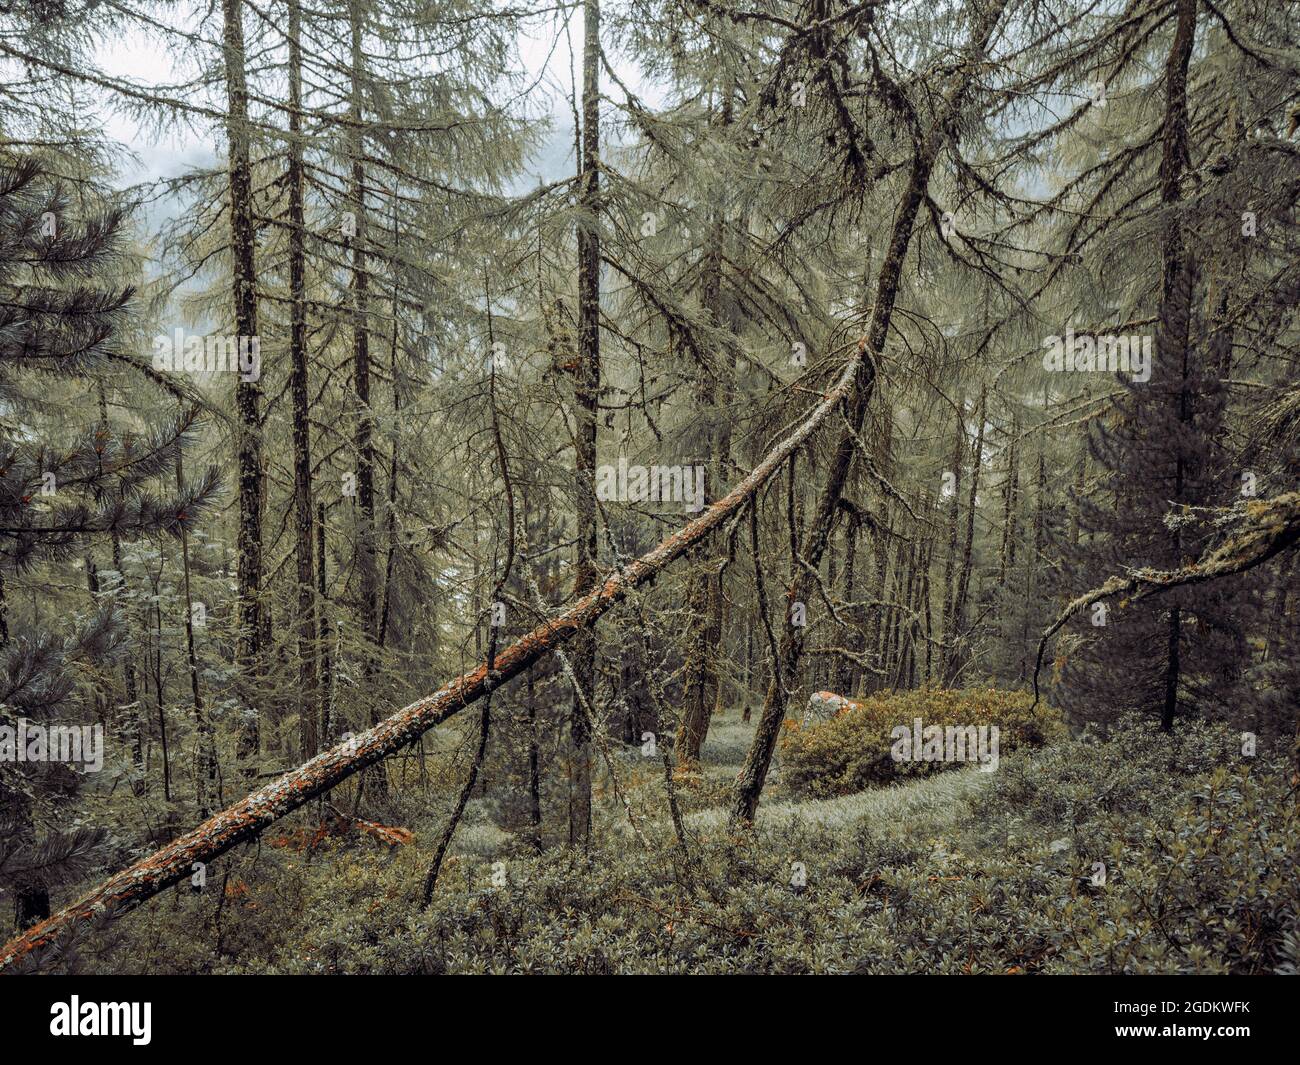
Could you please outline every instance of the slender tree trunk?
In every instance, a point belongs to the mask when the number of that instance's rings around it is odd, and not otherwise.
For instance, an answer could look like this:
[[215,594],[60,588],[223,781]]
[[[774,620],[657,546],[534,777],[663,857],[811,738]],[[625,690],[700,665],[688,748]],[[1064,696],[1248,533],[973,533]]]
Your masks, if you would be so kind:
[[[691,580],[688,607],[687,659],[683,713],[674,753],[680,766],[698,761],[714,711],[720,707],[723,696],[717,657],[722,653],[724,598],[720,568],[716,562],[704,562]],[[707,442],[708,499],[714,498],[724,483],[730,459],[731,433],[727,409],[730,404],[734,374],[734,348],[729,344],[717,353],[716,364],[699,366],[700,380],[697,401],[708,429]],[[730,324],[723,305],[722,278],[727,219],[720,208],[713,211],[702,270],[702,305],[712,325],[720,329]],[[729,83],[723,91],[716,126],[725,132],[732,122],[732,88]]]
[[[394,437],[389,464],[385,524],[386,551],[377,645],[382,650],[386,645],[390,617],[392,582],[397,546],[397,503],[399,462],[398,441]],[[399,379],[398,360],[400,303],[397,273],[394,265],[391,302],[392,324],[390,347],[389,369],[393,395],[393,416],[395,423],[399,419],[402,407],[401,385]],[[393,206],[392,242],[395,248],[399,240],[396,199]]]
[[332,695],[333,691],[332,657],[330,649],[331,630],[326,596],[327,592],[326,551],[326,509],[324,503],[318,503],[317,508],[315,560],[316,564],[317,600],[319,607],[319,651],[320,739],[322,745],[330,743],[336,730],[333,715]]
[[1018,412],[1013,415],[1010,440],[1007,450],[1007,469],[1002,491],[1003,499],[1003,516],[998,585],[999,589],[1005,588],[1009,569],[1014,566],[1017,534],[1019,484],[1018,457],[1020,425]]
[[923,687],[930,687],[933,671],[932,653],[933,645],[931,606],[932,594],[931,585],[932,541],[926,541],[918,591],[918,638],[923,638],[925,650],[925,667]]
[[[207,716],[201,691],[194,635],[194,603],[191,586],[191,572],[188,539],[187,519],[181,522],[181,541],[187,662],[195,720],[199,739],[198,765],[196,769],[196,799],[201,815],[205,817],[210,813],[210,801],[215,797],[217,773],[215,745],[213,732]],[[184,489],[183,459],[178,452],[176,464],[177,489]]]
[[[977,427],[972,459],[972,470],[968,492],[966,522],[961,567],[952,608],[952,632],[955,639],[960,640],[964,634],[969,587],[973,564],[973,554],[976,508],[982,463],[987,394],[986,387],[982,387],[977,412]],[[956,645],[945,648],[946,660],[944,675],[944,684],[949,686],[955,683],[964,659]]]
[[[129,653],[124,656],[123,668],[125,692],[128,707],[132,750],[132,764],[136,777],[132,782],[132,789],[135,795],[143,794],[145,785],[144,776],[145,766],[143,737],[144,732],[134,655]],[[115,529],[111,535],[111,545],[114,567],[119,576],[119,588],[125,592],[126,582],[120,538]],[[129,626],[134,616],[134,610],[128,609],[123,612],[124,618]]]
[[165,800],[171,803],[171,768],[165,704],[164,679],[162,665],[162,639],[161,586],[163,560],[160,555],[159,570],[153,581],[154,607],[154,645],[150,663],[152,667],[159,729],[162,760],[162,772]]
[[945,643],[951,646],[954,639],[953,605],[955,600],[955,587],[959,570],[958,561],[962,475],[966,449],[964,398],[958,396],[956,422],[950,468],[953,478],[942,593],[943,597],[942,613]]
[[[903,688],[914,652],[916,587],[924,545],[914,541],[907,546],[906,583],[901,600],[897,661],[892,688],[896,691]],[[910,677],[906,686],[910,688]]]
[[[263,486],[259,382],[237,374],[235,388],[238,425],[237,456],[239,491],[238,569],[237,586],[239,629],[236,654],[240,680],[239,691],[249,722],[239,740],[238,752],[242,758],[257,754],[260,737],[259,713],[264,631],[261,599]],[[258,334],[258,313],[256,291],[254,218],[247,87],[241,0],[223,0],[223,45],[228,106],[227,123],[232,274],[235,322],[240,344],[251,345]]]
[[305,243],[304,172],[301,111],[302,103],[302,70],[300,34],[301,0],[288,0],[288,69],[290,142],[287,180],[290,224],[288,249],[291,308],[290,356],[293,423],[292,435],[295,503],[295,545],[297,580],[297,626],[299,669],[299,745],[302,758],[311,758],[319,748],[319,709],[317,705],[318,643],[314,570],[314,514],[311,463],[307,335],[305,295]]
[[[597,415],[601,378],[599,335],[600,300],[599,191],[600,142],[599,124],[600,0],[584,0],[584,26],[580,202],[583,216],[578,229],[578,368],[575,392],[577,415],[576,477],[577,483],[577,540],[575,593],[581,597],[597,585],[597,515],[594,492],[597,457]],[[584,631],[575,642],[572,664],[577,687],[570,717],[572,775],[570,793],[569,844],[586,847],[591,832],[591,791],[592,761],[590,728],[582,700],[595,709],[596,643],[594,633]]]
[[[1021,612],[1022,626],[1019,642],[1020,652],[1020,667],[1018,678],[1021,682],[1026,681],[1034,648],[1031,631],[1035,605],[1039,602],[1040,590],[1045,564],[1044,555],[1046,543],[1046,513],[1048,492],[1046,466],[1046,450],[1045,434],[1039,432],[1032,545],[1033,549],[1033,563],[1027,567],[1026,602]],[[1050,396],[1045,396],[1044,411],[1050,410]]]
[[[1187,74],[1195,38],[1198,0],[1177,0],[1177,18],[1174,37],[1166,68],[1166,107],[1163,126],[1163,145],[1160,172],[1161,203],[1167,210],[1181,199],[1181,179],[1188,160],[1188,133]],[[1162,246],[1163,281],[1160,314],[1161,329],[1174,338],[1182,359],[1182,382],[1178,399],[1180,423],[1190,422],[1188,383],[1191,285],[1181,279],[1188,266],[1181,227],[1176,217],[1170,215]],[[1176,601],[1169,611],[1167,652],[1160,728],[1171,732],[1177,707],[1180,672],[1181,609]],[[1181,445],[1176,460],[1174,505],[1181,501],[1186,477]],[[1172,566],[1181,565],[1183,548],[1181,529],[1172,531]]]
[[[364,155],[366,142],[360,124],[362,117],[362,87],[365,76],[363,14],[359,0],[349,0],[351,84],[349,114],[355,124],[350,134],[351,178],[349,195],[354,225],[349,240],[351,259],[351,316],[353,351],[354,448],[357,464],[356,562],[359,579],[359,606],[363,639],[363,675],[372,679],[376,668],[379,587],[375,517],[373,414],[371,403],[371,376],[368,317],[369,274],[366,258],[367,220]],[[366,785],[372,797],[383,797],[387,792],[386,769],[381,763],[368,774]],[[370,724],[379,721],[379,703],[370,699]]]
[[[134,655],[128,652],[123,658],[123,676],[127,707],[127,719],[132,748],[132,766],[136,775],[131,785],[134,794],[139,795],[144,792],[144,750],[143,739],[144,727],[141,717]],[[110,530],[111,555],[114,569],[118,574],[116,592],[125,593],[126,583],[120,537],[117,528]],[[99,431],[101,437],[100,448],[107,446],[110,431],[108,420],[105,388],[101,385],[98,389]],[[124,622],[130,634],[130,622],[135,612],[128,609],[123,611]],[[0,583],[0,604],[3,600],[2,582]],[[3,611],[0,609],[0,624],[3,623]],[[7,640],[7,630],[2,634]]]

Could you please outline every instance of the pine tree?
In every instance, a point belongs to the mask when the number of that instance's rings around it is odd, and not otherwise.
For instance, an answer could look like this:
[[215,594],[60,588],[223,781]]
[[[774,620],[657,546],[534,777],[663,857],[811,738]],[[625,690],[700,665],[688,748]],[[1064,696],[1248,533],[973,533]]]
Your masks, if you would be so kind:
[[[77,409],[75,393],[96,395],[126,367],[144,377],[150,370],[126,349],[136,290],[114,282],[123,271],[124,211],[101,195],[70,197],[67,186],[37,158],[5,151],[0,161],[0,397],[6,413],[0,427],[0,710],[6,730],[29,718],[42,727],[65,718],[84,722],[98,695],[74,681],[83,666],[106,664],[130,652],[123,615],[113,602],[122,574],[113,588],[98,589],[98,575],[89,577],[96,601],[83,609],[81,621],[58,632],[47,629],[4,597],[18,579],[72,563],[85,564],[95,544],[164,535],[180,539],[214,503],[220,481],[212,468],[193,484],[164,488],[184,449],[194,442],[199,418],[194,409],[142,433],[112,426],[95,402]],[[5,758],[0,762],[0,820],[6,829],[0,855],[0,883],[14,892],[20,927],[49,916],[49,888],[83,872],[106,835],[99,830],[60,831],[55,816],[69,783],[59,778],[64,768]]]

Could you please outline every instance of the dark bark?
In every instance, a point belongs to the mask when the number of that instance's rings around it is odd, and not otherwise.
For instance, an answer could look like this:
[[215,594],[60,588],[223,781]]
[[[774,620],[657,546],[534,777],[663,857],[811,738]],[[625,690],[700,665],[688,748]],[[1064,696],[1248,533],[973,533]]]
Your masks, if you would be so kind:
[[[368,227],[364,157],[366,149],[362,126],[362,87],[365,77],[363,14],[359,0],[349,0],[350,55],[350,116],[354,123],[350,135],[351,164],[349,198],[355,227],[348,239],[351,261],[351,312],[354,420],[353,445],[357,463],[356,563],[359,581],[359,609],[363,639],[363,674],[372,679],[376,666],[379,607],[379,587],[375,513],[375,484],[374,414],[371,405],[371,373],[369,335],[369,276],[367,258]],[[381,765],[369,775],[366,785],[372,798],[387,794],[387,777]],[[370,724],[379,721],[379,703],[371,700]]]
[[329,643],[332,634],[327,606],[326,537],[326,511],[324,503],[317,503],[316,538],[316,572],[318,604],[319,653],[320,743],[329,743],[332,739],[336,724],[332,721],[333,663]]
[[[264,626],[261,600],[263,485],[260,409],[261,385],[238,373],[235,386],[238,427],[237,450],[239,513],[237,584],[239,627],[236,656],[240,675],[239,693],[249,722],[239,740],[238,752],[242,758],[258,752],[260,726],[256,710],[260,703]],[[223,0],[223,46],[228,107],[227,125],[233,297],[237,335],[248,343],[259,334],[256,290],[254,218],[244,40],[242,21],[242,0]]]
[[299,670],[299,745],[302,758],[311,758],[319,748],[319,709],[317,705],[318,647],[314,569],[314,515],[311,464],[307,330],[305,295],[305,232],[303,143],[301,139],[302,68],[300,34],[301,3],[297,0],[288,0],[288,73],[290,113],[289,120],[290,141],[287,178],[289,219],[288,243],[291,314],[290,346],[297,595],[297,623]]
[[[1187,73],[1195,39],[1197,0],[1177,0],[1177,20],[1173,42],[1166,66],[1166,105],[1162,133],[1163,148],[1160,169],[1161,202],[1167,211],[1181,199],[1181,179],[1188,162],[1188,134]],[[1185,424],[1190,420],[1188,385],[1191,285],[1179,281],[1188,268],[1180,222],[1171,211],[1162,245],[1163,282],[1160,315],[1161,328],[1174,334],[1181,348],[1183,385],[1179,397],[1179,421]],[[1161,718],[1161,731],[1171,731],[1177,710],[1180,673],[1181,608],[1176,603],[1170,608]],[[1181,449],[1176,460],[1174,506],[1182,501],[1185,478],[1184,460]],[[1171,556],[1176,566],[1182,559],[1182,534],[1177,528],[1172,533]]]
[[[575,566],[575,594],[582,596],[594,587],[597,580],[597,514],[595,492],[597,453],[597,415],[601,378],[599,335],[600,298],[599,185],[600,150],[599,125],[600,0],[584,0],[584,27],[580,199],[582,218],[578,228],[578,362],[575,392],[577,427],[575,466],[577,489],[577,542]],[[585,847],[591,832],[591,790],[592,762],[590,726],[582,703],[595,707],[596,643],[593,633],[583,632],[575,642],[572,661],[577,688],[570,717],[571,759],[569,843]]]
[[[714,712],[721,707],[723,696],[718,660],[723,644],[723,615],[725,602],[718,563],[705,562],[691,579],[688,609],[687,655],[683,712],[674,753],[682,765],[698,761]],[[733,385],[735,349],[730,343],[697,369],[700,375],[697,402],[707,428],[707,490],[711,499],[723,484],[730,461],[731,433],[728,413]],[[721,210],[715,210],[710,224],[702,271],[701,303],[711,325],[720,329],[728,325],[722,294],[722,267],[725,255],[726,219]],[[732,123],[732,90],[729,84],[724,90],[716,124],[724,132]]]
[[153,676],[162,760],[162,772],[165,800],[171,803],[171,770],[162,661],[162,648],[161,585],[163,561],[160,555],[159,570],[153,581],[154,604],[153,609],[155,626],[151,662]]

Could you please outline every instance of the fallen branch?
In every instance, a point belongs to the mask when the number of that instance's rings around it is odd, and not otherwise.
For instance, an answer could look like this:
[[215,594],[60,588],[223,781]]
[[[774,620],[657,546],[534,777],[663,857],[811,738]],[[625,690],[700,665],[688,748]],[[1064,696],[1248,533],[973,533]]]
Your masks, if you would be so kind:
[[542,657],[591,626],[636,587],[653,582],[657,575],[734,515],[859,386],[859,374],[875,375],[865,352],[847,362],[837,382],[801,424],[769,453],[739,485],[649,552],[612,574],[561,614],[539,626],[497,655],[493,671],[484,663],[349,740],[322,753],[203,822],[198,827],[112,877],[81,898],[9,941],[0,951],[0,973],[35,950],[51,944],[79,922],[124,913],[193,874],[196,865],[211,861],[360,771],[417,740],[421,735],[518,675]]
[[1035,697],[1032,709],[1040,701],[1039,678],[1044,654],[1049,641],[1074,614],[1106,599],[1124,595],[1135,602],[1179,586],[1202,583],[1243,572],[1266,561],[1300,541],[1300,491],[1244,504],[1245,527],[1196,563],[1173,571],[1137,570],[1127,577],[1117,576],[1073,599],[1042,634],[1039,642],[1033,679]]

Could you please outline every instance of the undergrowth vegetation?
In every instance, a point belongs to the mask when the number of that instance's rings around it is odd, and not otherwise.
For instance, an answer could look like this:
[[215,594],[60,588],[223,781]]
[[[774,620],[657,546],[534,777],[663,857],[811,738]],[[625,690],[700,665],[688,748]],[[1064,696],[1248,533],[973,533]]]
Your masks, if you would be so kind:
[[556,847],[539,854],[519,837],[486,831],[471,820],[427,910],[419,910],[419,888],[439,824],[417,824],[414,844],[387,846],[363,833],[331,834],[313,850],[263,844],[228,859],[200,894],[187,886],[149,903],[144,912],[89,933],[59,964],[95,971],[304,973],[567,972],[1257,973],[1295,971],[1300,964],[1300,886],[1295,875],[1300,842],[1296,797],[1280,759],[1241,756],[1239,734],[1212,725],[1184,724],[1172,737],[1130,718],[1102,737],[1096,732],[1004,756],[996,773],[964,770],[827,800],[773,799],[748,839],[728,836],[722,809],[700,809],[686,818],[688,855],[683,857],[663,810],[663,781],[646,776],[629,797],[643,812],[648,850],[609,823],[588,854]]

